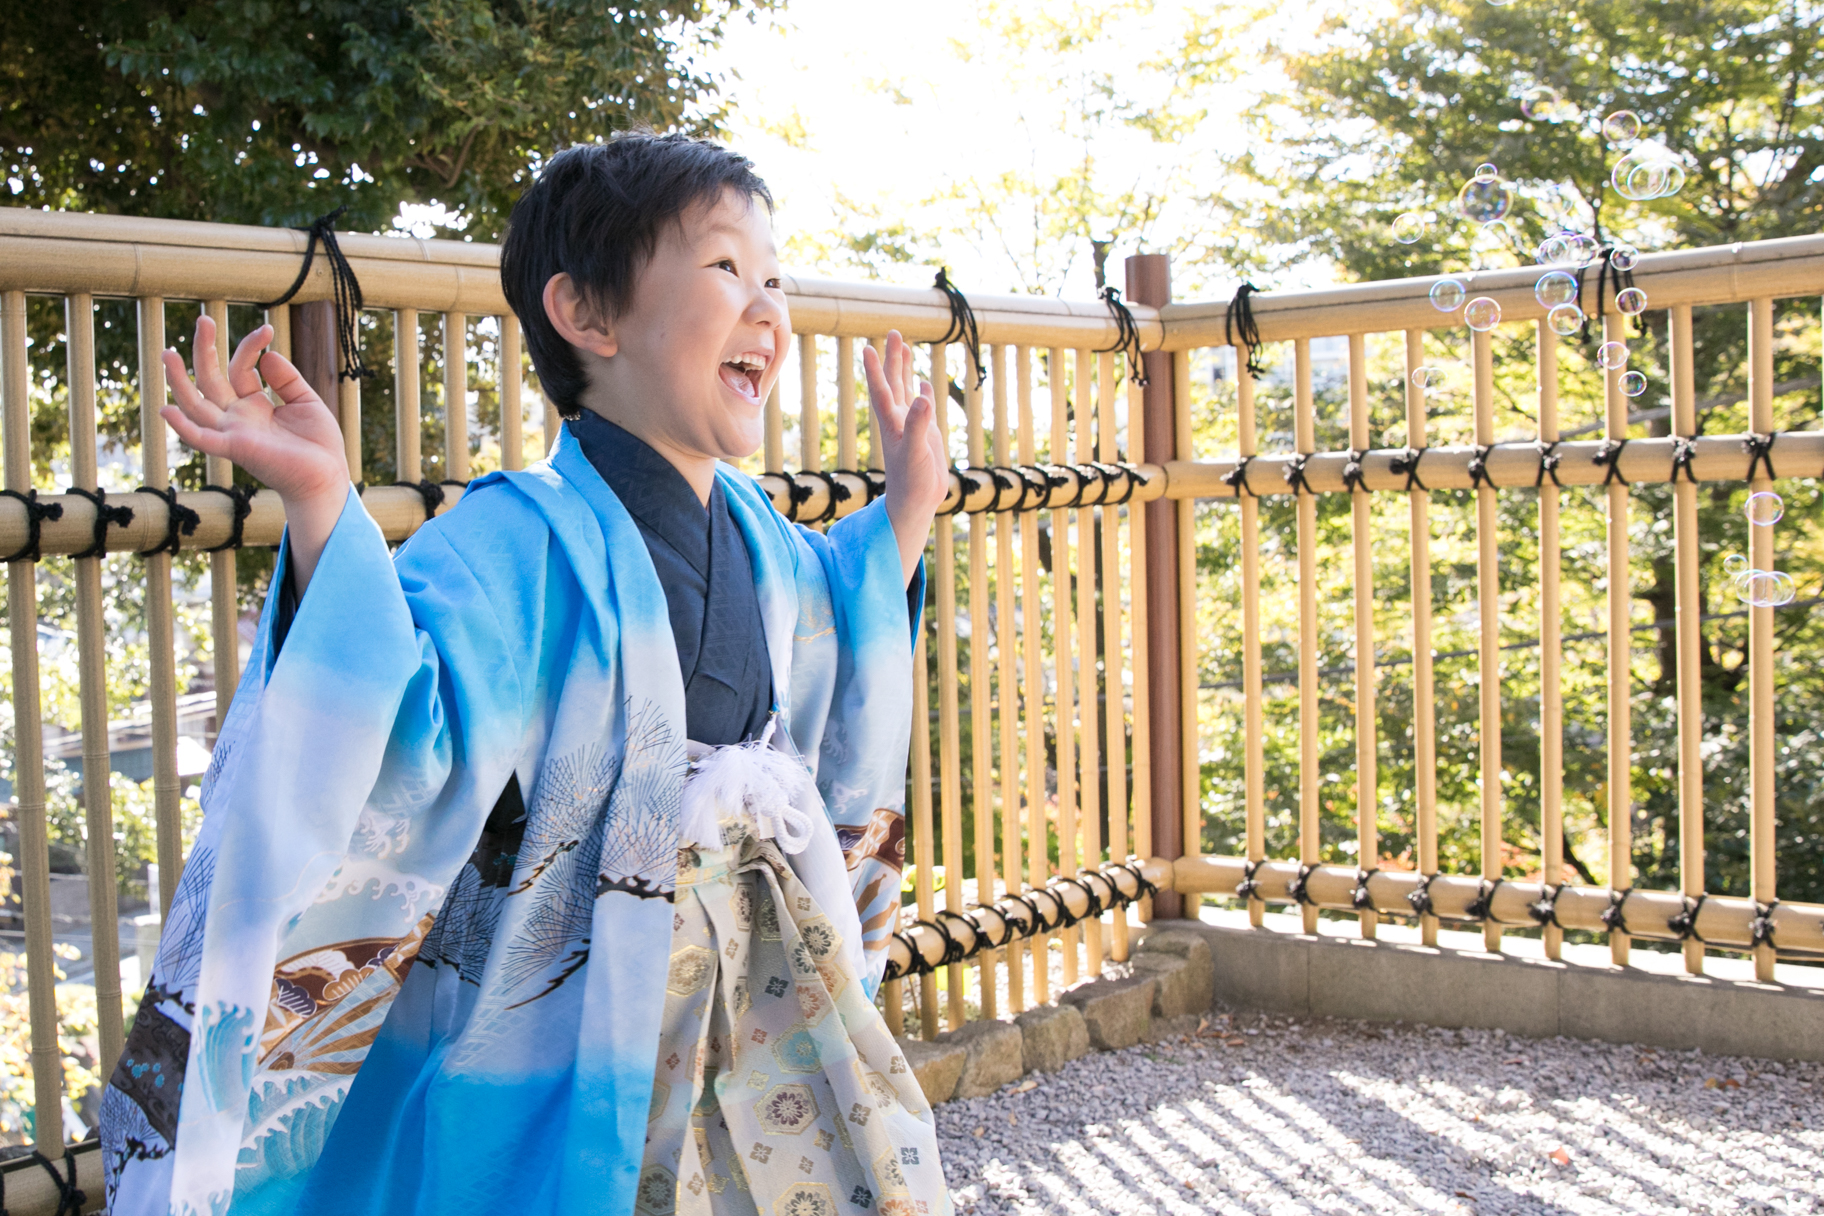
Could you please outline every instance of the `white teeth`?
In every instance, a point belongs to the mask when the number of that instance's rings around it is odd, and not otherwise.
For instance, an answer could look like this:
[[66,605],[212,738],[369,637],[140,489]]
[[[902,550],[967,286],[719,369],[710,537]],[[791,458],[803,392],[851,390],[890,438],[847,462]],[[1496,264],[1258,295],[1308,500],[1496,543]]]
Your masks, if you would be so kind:
[[752,355],[744,355],[725,361],[730,364],[746,370],[758,372],[764,371],[766,365],[764,360]]

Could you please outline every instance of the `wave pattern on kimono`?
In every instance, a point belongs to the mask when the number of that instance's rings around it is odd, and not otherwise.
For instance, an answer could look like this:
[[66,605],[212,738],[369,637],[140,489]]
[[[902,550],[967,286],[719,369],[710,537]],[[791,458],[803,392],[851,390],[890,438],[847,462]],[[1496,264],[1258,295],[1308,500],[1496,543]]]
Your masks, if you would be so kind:
[[[547,462],[474,482],[457,508],[423,527],[393,558],[353,492],[277,653],[271,600],[204,785],[204,822],[178,887],[146,996],[102,1105],[103,1147],[115,1216],[470,1211],[511,1204],[515,1210],[625,1214],[636,1206],[664,1007],[678,875],[680,794],[686,774],[684,695],[663,592],[635,523],[565,432]],[[822,846],[791,857],[793,877],[831,917],[865,997],[877,986],[898,897],[910,688],[908,600],[884,503],[857,513],[820,535],[785,523],[750,480],[723,467],[717,473],[752,562],[780,723],[812,772],[826,812]]]

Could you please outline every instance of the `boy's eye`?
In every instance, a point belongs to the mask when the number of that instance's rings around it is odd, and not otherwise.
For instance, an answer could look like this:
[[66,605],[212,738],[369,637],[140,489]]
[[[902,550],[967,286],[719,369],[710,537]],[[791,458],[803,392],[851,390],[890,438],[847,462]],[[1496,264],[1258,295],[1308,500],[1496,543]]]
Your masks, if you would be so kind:
[[725,269],[732,274],[737,273],[735,265],[732,259],[723,258],[717,261],[715,265],[719,268]]
[[766,281],[765,286],[768,289],[781,289],[782,285],[782,281],[777,278],[771,278]]

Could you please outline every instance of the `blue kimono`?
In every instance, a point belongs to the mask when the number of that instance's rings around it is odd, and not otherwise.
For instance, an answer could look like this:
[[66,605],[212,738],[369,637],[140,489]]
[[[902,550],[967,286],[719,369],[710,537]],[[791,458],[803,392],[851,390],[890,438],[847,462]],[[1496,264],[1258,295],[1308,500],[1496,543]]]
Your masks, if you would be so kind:
[[[566,430],[547,462],[475,481],[457,508],[423,527],[393,558],[353,492],[279,649],[273,596],[204,785],[205,821],[178,888],[146,996],[102,1107],[111,1207],[116,1214],[516,1211],[577,1213],[727,1209],[723,1196],[782,1214],[944,1210],[929,1111],[871,1004],[898,908],[910,687],[908,596],[884,503],[864,509],[820,535],[785,523],[750,479],[719,467],[716,491],[746,550],[767,659],[776,746],[799,758],[825,815],[792,855],[732,823],[713,841],[679,834],[691,722],[674,616],[643,530]],[[752,733],[737,689],[717,717]]]

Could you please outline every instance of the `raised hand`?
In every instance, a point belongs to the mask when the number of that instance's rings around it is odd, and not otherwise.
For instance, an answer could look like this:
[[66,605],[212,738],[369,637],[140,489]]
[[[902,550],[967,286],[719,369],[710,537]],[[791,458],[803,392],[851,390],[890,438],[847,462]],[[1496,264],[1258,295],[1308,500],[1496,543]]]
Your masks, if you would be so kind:
[[[235,351],[224,376],[216,350],[217,336],[213,320],[205,314],[198,320],[193,347],[195,378],[193,382],[176,350],[167,349],[161,356],[176,403],[161,412],[184,443],[208,455],[227,458],[279,494],[286,507],[295,588],[301,595],[342,508],[350,484],[342,433],[332,412],[287,359],[266,349],[274,332],[265,325],[245,337]],[[281,400],[276,407],[263,389],[262,375]]]
[[947,440],[930,383],[914,381],[912,349],[895,330],[887,337],[884,359],[870,345],[862,352],[877,435],[884,455],[887,511],[901,552],[903,573],[909,582],[924,551],[931,524],[950,487]]

